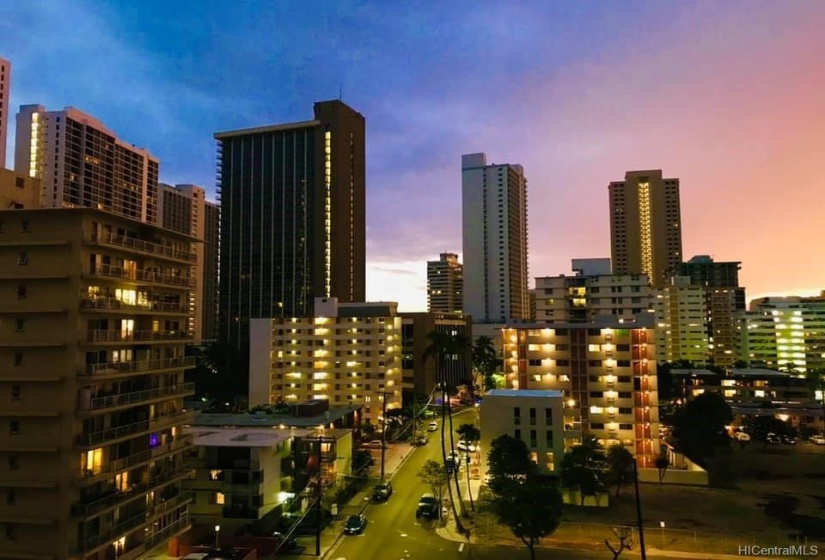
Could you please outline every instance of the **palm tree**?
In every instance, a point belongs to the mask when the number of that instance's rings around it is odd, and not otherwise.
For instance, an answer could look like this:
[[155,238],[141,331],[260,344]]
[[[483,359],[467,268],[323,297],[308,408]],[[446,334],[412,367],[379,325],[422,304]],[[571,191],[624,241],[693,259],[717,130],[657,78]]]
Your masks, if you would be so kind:
[[[442,393],[442,412],[441,435],[442,458],[446,467],[447,458],[445,430],[448,420],[450,427],[450,444],[451,454],[454,449],[452,422],[452,417],[447,384],[442,374],[446,360],[454,360],[461,354],[466,355],[471,347],[471,341],[466,335],[459,333],[450,333],[442,331],[432,331],[427,335],[430,343],[424,352],[424,358],[434,357],[436,362],[436,373]],[[451,506],[456,520],[457,530],[461,533],[466,532],[460,520],[453,495],[452,486],[448,484],[448,490]],[[454,473],[456,488],[463,515],[466,515],[458,484],[457,467]]]
[[498,358],[495,348],[491,339],[486,336],[480,336],[475,341],[472,348],[473,368],[474,373],[473,386],[476,387],[479,374],[482,376],[482,381],[486,387],[487,377],[494,373]]

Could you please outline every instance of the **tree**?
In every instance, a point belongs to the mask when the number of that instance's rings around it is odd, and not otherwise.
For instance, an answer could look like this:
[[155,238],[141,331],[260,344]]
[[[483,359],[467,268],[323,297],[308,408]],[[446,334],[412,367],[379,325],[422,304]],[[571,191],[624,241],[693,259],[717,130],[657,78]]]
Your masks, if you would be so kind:
[[706,466],[708,459],[713,457],[717,448],[729,445],[729,439],[726,428],[733,420],[733,415],[730,407],[720,394],[705,392],[690,401],[683,407],[676,411],[673,418],[673,435],[680,451],[702,466]]
[[594,436],[588,436],[583,443],[572,447],[565,455],[561,464],[561,478],[564,485],[568,488],[580,491],[580,505],[583,506],[587,496],[595,496],[606,488],[606,481],[608,470],[602,447]]
[[444,485],[448,485],[449,478],[444,466],[433,460],[428,460],[421,468],[417,475],[422,482],[426,485],[441,505]]
[[218,342],[213,342],[202,347],[195,347],[190,351],[195,355],[196,365],[192,377],[196,385],[197,395],[204,395],[225,402],[232,402],[237,396],[249,394],[246,377],[238,376],[235,365],[240,358],[238,349],[232,345]]
[[[446,438],[445,432],[447,423],[449,422],[450,449],[454,450],[452,415],[450,403],[448,396],[448,384],[444,374],[448,362],[458,360],[469,355],[472,347],[471,339],[464,334],[456,331],[448,332],[437,330],[427,334],[430,343],[424,352],[424,358],[434,357],[436,364],[436,372],[442,395],[442,407],[441,439],[442,457],[446,468],[447,461]],[[448,493],[459,533],[465,533],[466,530],[460,520],[453,496],[452,486],[447,484]],[[458,469],[456,467],[454,475],[455,486],[462,512],[466,517],[466,512],[460,491],[458,480]]]
[[514,535],[520,539],[530,551],[531,559],[535,560],[535,547],[541,539],[553,533],[559,525],[563,511],[563,502],[561,494],[555,485],[534,476],[530,476],[524,479],[506,479],[492,498],[493,509],[499,522],[509,527]]
[[[482,376],[485,390],[488,390],[495,387],[495,381],[493,376],[498,368],[500,361],[498,357],[492,340],[489,337],[481,336],[476,339],[472,349],[473,365],[475,373]],[[473,385],[477,385],[476,380]]]
[[504,434],[491,441],[487,457],[488,473],[490,477],[489,487],[493,493],[501,492],[508,481],[515,479],[523,479],[535,473],[536,465],[530,459],[530,453],[525,443],[520,439]]
[[[476,445],[480,439],[480,430],[473,424],[466,423],[460,425],[456,431],[462,440],[472,445]],[[470,482],[470,469],[466,467],[467,486],[468,498],[469,496],[471,510],[475,511]]]
[[609,470],[609,478],[616,486],[616,497],[618,498],[621,489],[623,485],[633,480],[633,465],[635,460],[632,454],[622,445],[617,443],[609,447],[607,451],[606,458]]
[[358,476],[362,475],[364,471],[374,464],[374,460],[370,452],[364,449],[357,449],[353,452],[352,465],[352,471]]
[[664,478],[667,470],[670,464],[669,457],[667,453],[662,453],[656,457],[654,463],[658,471],[658,476],[660,484],[662,484]]
[[604,543],[613,555],[613,560],[617,560],[624,550],[632,550],[633,541],[632,540],[633,529],[628,526],[624,526],[612,529],[619,541],[618,545],[615,549],[607,538]]

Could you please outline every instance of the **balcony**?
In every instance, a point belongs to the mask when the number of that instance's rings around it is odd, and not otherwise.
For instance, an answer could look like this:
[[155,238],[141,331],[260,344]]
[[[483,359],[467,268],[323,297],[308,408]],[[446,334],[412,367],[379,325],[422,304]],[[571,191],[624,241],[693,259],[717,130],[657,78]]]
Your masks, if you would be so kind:
[[146,360],[130,362],[115,362],[96,364],[88,364],[86,367],[85,376],[102,378],[110,376],[127,375],[131,374],[182,368],[187,369],[195,367],[196,363],[196,359],[193,355],[188,357],[179,357],[156,360]]
[[178,287],[191,288],[195,288],[195,278],[179,276],[148,270],[119,267],[113,265],[103,264],[95,267],[90,271],[92,275],[122,279],[135,282],[151,283]]
[[145,544],[146,549],[155,546],[177,534],[187,530],[192,526],[191,522],[186,515],[184,515],[172,524],[167,526],[163,529],[151,535],[146,539]]
[[147,420],[110,428],[95,432],[77,435],[77,445],[80,447],[91,447],[105,443],[109,444],[121,439],[127,438],[136,434],[147,433],[151,431],[158,431],[164,428],[184,423],[192,418],[192,413],[184,411],[161,416],[157,416],[151,420]]
[[89,330],[87,333],[87,338],[86,342],[94,344],[105,343],[146,342],[184,342],[193,340],[195,334],[189,331],[177,330],[165,330],[161,331],[145,330],[128,331],[100,330]]
[[[115,525],[102,533],[78,542],[77,549],[79,553],[87,553],[102,546],[108,546],[114,540],[128,533],[132,530],[147,524],[152,519],[144,512]],[[185,512],[173,525],[180,524],[178,527],[182,528],[190,523],[187,515]]]
[[131,249],[135,251],[153,255],[161,256],[192,263],[196,262],[196,254],[190,251],[126,236],[103,232],[101,233],[84,234],[84,242],[117,247],[123,247]]
[[71,505],[71,515],[76,518],[85,518],[96,514],[106,509],[120,505],[126,502],[144,497],[147,492],[154,490],[179,478],[189,475],[193,472],[188,466],[183,465],[172,470],[163,472],[153,477],[149,478],[146,482],[134,484],[125,492],[112,489],[109,494],[86,502],[77,502]]
[[85,403],[82,398],[79,407],[81,412],[89,411],[106,410],[111,408],[139,404],[146,404],[152,401],[163,400],[170,398],[195,394],[195,383],[182,383],[178,385],[123,393],[99,397],[90,399]]
[[99,481],[101,476],[106,476],[132,468],[138,465],[152,461],[166,456],[189,447],[193,444],[193,435],[184,435],[178,437],[174,441],[134,453],[125,457],[113,460],[96,468],[85,470],[80,476],[79,481],[83,484],[91,484]]
[[190,306],[178,303],[160,302],[151,302],[130,304],[115,298],[98,296],[98,297],[81,296],[80,301],[80,307],[83,309],[89,309],[105,311],[115,311],[119,312],[126,311],[165,313],[188,315],[191,311]]

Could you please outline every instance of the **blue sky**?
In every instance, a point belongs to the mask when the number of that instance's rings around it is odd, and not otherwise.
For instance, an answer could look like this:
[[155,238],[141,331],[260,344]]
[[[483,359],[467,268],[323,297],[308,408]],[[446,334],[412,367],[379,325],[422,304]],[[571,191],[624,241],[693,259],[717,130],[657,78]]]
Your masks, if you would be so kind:
[[[423,308],[424,261],[444,250],[460,252],[460,154],[485,150],[493,162],[523,163],[530,184],[530,276],[569,273],[570,258],[609,255],[606,183],[635,168],[663,168],[666,174],[681,177],[685,252],[744,262],[743,275],[752,295],[825,288],[825,263],[812,263],[803,278],[788,271],[803,253],[765,252],[766,242],[804,247],[819,223],[814,211],[790,202],[772,203],[767,190],[778,180],[792,182],[800,197],[823,197],[810,143],[823,140],[821,93],[825,78],[814,54],[824,52],[825,5],[812,2],[480,2],[224,1],[8,0],[0,5],[0,55],[13,61],[12,104],[40,103],[54,110],[71,104],[96,116],[125,140],[147,148],[161,159],[161,181],[198,184],[214,191],[215,131],[311,118],[312,102],[339,96],[368,118],[368,293],[372,299],[396,299],[407,309]],[[750,220],[729,217],[768,214],[766,228],[753,228]]]

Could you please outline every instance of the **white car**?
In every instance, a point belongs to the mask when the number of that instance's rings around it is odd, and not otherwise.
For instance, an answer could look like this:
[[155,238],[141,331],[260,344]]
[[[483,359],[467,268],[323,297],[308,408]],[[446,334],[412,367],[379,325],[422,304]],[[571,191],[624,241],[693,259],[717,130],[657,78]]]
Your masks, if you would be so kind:
[[457,445],[457,449],[460,451],[465,452],[471,452],[471,453],[476,451],[476,446],[471,443],[470,443],[463,441],[459,441]]
[[434,432],[438,430],[438,423],[434,421],[433,421],[429,423],[428,427],[428,431],[430,432]]
[[381,449],[382,447],[386,447],[386,445],[381,441],[383,440],[372,440],[372,441],[362,444],[363,449],[364,448],[371,449]]
[[815,435],[810,437],[810,441],[815,444],[818,445],[825,445],[825,436],[819,435]]

